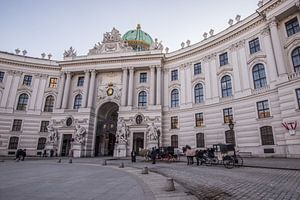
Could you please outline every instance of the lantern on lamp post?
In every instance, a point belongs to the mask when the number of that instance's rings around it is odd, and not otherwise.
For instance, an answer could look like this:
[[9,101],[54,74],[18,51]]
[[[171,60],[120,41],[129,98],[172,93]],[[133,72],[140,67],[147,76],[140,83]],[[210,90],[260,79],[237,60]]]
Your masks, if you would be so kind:
[[157,130],[158,144],[158,148],[160,148],[160,130]]

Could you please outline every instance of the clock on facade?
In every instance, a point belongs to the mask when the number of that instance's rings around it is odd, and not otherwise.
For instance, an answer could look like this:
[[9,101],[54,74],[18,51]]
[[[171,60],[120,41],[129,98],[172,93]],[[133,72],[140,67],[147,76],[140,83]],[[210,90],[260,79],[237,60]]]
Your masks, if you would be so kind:
[[109,96],[113,95],[114,90],[112,89],[114,88],[109,88],[107,91],[107,95]]

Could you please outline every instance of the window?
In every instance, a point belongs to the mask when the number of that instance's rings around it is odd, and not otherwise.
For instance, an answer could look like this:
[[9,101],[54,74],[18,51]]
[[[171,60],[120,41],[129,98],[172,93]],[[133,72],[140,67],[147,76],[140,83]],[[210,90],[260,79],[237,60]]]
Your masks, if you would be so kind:
[[171,129],[178,129],[179,127],[178,121],[178,117],[177,116],[173,116],[172,118],[171,116]]
[[32,81],[32,76],[30,75],[25,75],[23,81],[23,85],[30,86]]
[[22,121],[23,120],[15,119],[13,122],[12,131],[21,131]]
[[270,112],[268,102],[268,100],[263,101],[257,102],[257,108],[258,114],[258,118],[263,118],[270,117]]
[[197,127],[201,127],[203,124],[203,120],[204,122],[203,117],[203,113],[196,113],[195,116],[195,126]]
[[292,19],[285,24],[288,37],[291,36],[300,31],[299,23],[298,22],[297,17],[296,17]]
[[267,84],[265,72],[265,68],[264,68],[263,64],[257,64],[253,67],[252,72],[254,84],[254,87],[255,89],[265,87]]
[[298,109],[300,109],[300,88],[299,88],[297,89],[296,90],[296,94],[298,105]]
[[80,87],[84,85],[84,77],[82,76],[83,77],[78,77],[78,79],[77,86]]
[[3,82],[4,78],[5,72],[0,71],[0,83]]
[[232,108],[226,108],[224,109],[223,110],[223,115],[224,123],[229,123],[230,120],[233,120],[233,117]]
[[17,137],[11,137],[9,141],[9,145],[8,149],[17,149],[18,148],[18,144],[19,138]]
[[79,109],[81,107],[82,103],[82,95],[80,94],[76,95],[75,97],[73,109]]
[[140,73],[140,83],[146,83],[147,81],[147,73]]
[[260,49],[259,39],[257,38],[251,41],[249,41],[249,45],[250,53],[251,54],[255,53],[261,50]]
[[204,133],[197,133],[196,136],[196,147],[199,148],[204,148],[205,146],[204,137]]
[[172,70],[171,73],[171,81],[179,80],[178,79],[178,70]]
[[228,144],[234,144],[235,146],[235,138],[234,131],[232,130],[228,130],[226,131],[225,132],[225,143]]
[[194,75],[202,74],[201,73],[201,63],[198,63],[194,64]]
[[292,54],[292,58],[294,69],[295,73],[296,72],[300,71],[300,47],[297,47],[297,48],[293,50]]
[[41,121],[40,133],[41,132],[48,132],[48,130],[47,126],[49,125],[49,121]]
[[38,139],[38,143],[37,150],[43,150],[45,148],[46,142],[46,138],[44,137],[42,137]]
[[270,126],[263,126],[265,127],[261,127],[260,130],[262,145],[274,145],[274,140],[272,131],[272,127]]
[[219,56],[220,66],[223,66],[228,64],[228,57],[227,53],[227,52],[220,55]]
[[141,91],[138,96],[138,105],[139,107],[143,107],[147,106],[147,93],[145,91]]
[[47,97],[45,101],[44,112],[53,112],[54,102],[54,97],[51,95],[47,96]]
[[174,107],[179,107],[179,94],[178,89],[174,89],[173,91],[172,89],[171,96],[171,105],[172,109]]
[[195,86],[194,91],[195,99],[195,103],[199,103],[203,102],[204,98],[203,85],[200,83],[199,83]]
[[232,88],[231,79],[229,75],[225,75],[221,80],[222,98],[223,97],[233,96],[232,95]]
[[26,110],[26,109],[28,102],[29,97],[28,96],[26,93],[24,93],[20,95],[18,100],[17,109],[18,110]]
[[50,78],[49,85],[50,88],[57,88],[57,83],[58,79],[56,78]]
[[171,147],[178,148],[178,136],[176,135],[172,135],[171,138]]

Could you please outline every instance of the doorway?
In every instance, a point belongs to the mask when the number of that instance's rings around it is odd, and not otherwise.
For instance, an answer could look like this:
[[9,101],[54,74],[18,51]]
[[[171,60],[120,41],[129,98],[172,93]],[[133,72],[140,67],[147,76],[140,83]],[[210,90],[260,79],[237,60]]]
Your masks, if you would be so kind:
[[144,133],[142,132],[136,132],[138,133],[133,133],[133,152],[134,150],[137,154],[138,155],[139,155],[139,151],[143,149],[144,149]]
[[71,147],[72,134],[63,134],[62,146],[61,155],[62,156],[69,156],[69,154]]

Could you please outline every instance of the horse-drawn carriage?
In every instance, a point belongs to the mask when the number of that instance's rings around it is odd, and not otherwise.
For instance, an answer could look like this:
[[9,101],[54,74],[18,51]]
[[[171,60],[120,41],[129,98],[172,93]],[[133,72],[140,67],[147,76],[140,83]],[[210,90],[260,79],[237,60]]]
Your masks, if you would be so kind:
[[243,166],[243,160],[241,156],[237,154],[237,153],[233,144],[214,144],[212,148],[206,150],[201,157],[201,162],[203,162],[207,165],[218,164],[223,164],[226,168],[230,168]]
[[[162,147],[155,149],[154,148],[155,154],[157,159],[167,161],[175,161],[180,159],[181,152],[178,148],[174,148],[174,147],[169,146],[167,147]],[[151,159],[151,155],[153,150],[151,149],[144,149],[139,152],[141,156],[143,156],[145,159],[145,161],[149,161]]]

